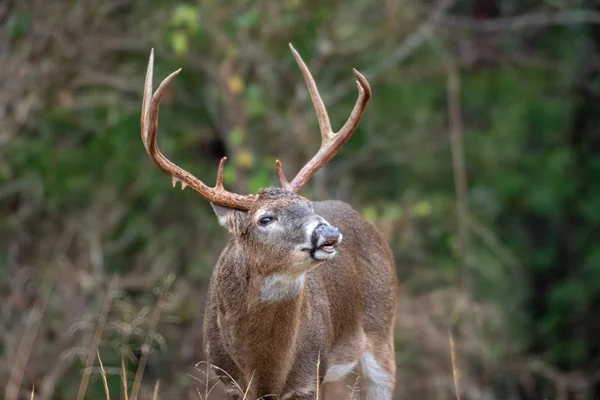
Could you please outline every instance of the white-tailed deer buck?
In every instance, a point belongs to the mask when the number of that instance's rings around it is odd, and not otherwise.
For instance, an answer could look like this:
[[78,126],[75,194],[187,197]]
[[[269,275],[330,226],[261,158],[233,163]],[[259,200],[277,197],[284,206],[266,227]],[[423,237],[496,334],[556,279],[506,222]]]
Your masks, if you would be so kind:
[[[337,134],[332,131],[327,112],[310,72],[295,49],[289,45],[305,79],[317,116],[322,138],[321,148],[290,183],[285,177],[281,164],[277,160],[277,175],[282,187],[262,189],[257,195],[240,195],[225,191],[222,181],[224,158],[220,161],[215,187],[211,188],[164,157],[156,143],[159,103],[167,86],[179,71],[172,72],[152,94],[153,56],[151,52],[145,81],[141,121],[141,135],[146,151],[163,172],[172,177],[173,184],[180,182],[211,202],[220,223],[229,230],[230,239],[215,268],[210,283],[204,323],[205,343],[210,363],[225,371],[243,388],[250,385],[248,398],[315,399],[321,383],[340,379],[359,367],[363,377],[361,392],[370,400],[390,400],[395,384],[395,363],[393,334],[397,296],[395,268],[392,252],[381,233],[348,205],[339,201],[312,202],[297,194],[321,166],[329,161],[348,140],[357,127],[371,95],[370,85],[359,72],[354,70],[359,93],[357,102],[348,120]],[[230,377],[222,377],[231,399],[242,399],[242,393],[234,389]]]

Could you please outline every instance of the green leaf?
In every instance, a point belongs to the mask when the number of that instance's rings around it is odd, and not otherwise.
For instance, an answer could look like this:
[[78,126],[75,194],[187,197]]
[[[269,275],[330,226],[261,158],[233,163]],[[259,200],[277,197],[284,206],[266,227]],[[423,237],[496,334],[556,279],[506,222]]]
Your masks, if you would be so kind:
[[228,184],[230,185],[235,183],[237,178],[237,174],[235,168],[231,166],[225,165],[223,171],[223,180],[224,184]]
[[6,33],[10,38],[15,39],[24,35],[30,30],[31,26],[31,17],[29,13],[25,12],[19,12],[9,17],[6,26]]
[[422,218],[430,216],[432,212],[432,207],[430,202],[425,200],[420,200],[415,204],[413,208],[413,212],[414,216]]
[[240,127],[234,127],[230,132],[228,136],[228,141],[230,146],[235,147],[237,147],[242,144],[243,141],[245,137],[245,132],[244,128]]
[[378,221],[378,214],[377,209],[373,206],[368,206],[364,208],[363,213],[364,218],[369,221],[374,223]]
[[257,193],[260,189],[270,186],[272,174],[270,170],[263,169],[252,175],[249,180],[248,186],[250,193]]
[[170,44],[173,51],[177,56],[182,56],[186,54],[188,50],[189,45],[189,41],[187,36],[184,32],[176,31],[171,36]]
[[236,22],[239,27],[243,28],[247,28],[258,23],[260,18],[260,14],[258,9],[254,9],[252,10],[247,12],[243,14],[236,18]]
[[197,6],[189,5],[179,5],[173,13],[172,17],[171,22],[173,26],[187,29],[191,33],[196,32],[199,28],[199,23],[200,19],[201,11]]

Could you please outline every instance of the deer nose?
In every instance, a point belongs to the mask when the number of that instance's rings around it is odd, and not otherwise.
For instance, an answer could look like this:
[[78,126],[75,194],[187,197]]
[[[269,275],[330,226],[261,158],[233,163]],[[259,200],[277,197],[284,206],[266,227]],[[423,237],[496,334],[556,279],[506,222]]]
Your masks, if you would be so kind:
[[324,246],[332,246],[338,244],[341,235],[339,231],[335,226],[324,224],[320,224],[314,229],[311,239],[312,243],[315,247]]

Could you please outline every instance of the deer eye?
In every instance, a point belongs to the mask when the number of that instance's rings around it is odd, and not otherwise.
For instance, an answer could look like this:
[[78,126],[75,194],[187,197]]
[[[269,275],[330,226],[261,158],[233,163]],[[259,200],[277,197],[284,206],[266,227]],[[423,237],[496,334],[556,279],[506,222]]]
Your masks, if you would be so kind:
[[261,219],[260,217],[259,223],[261,226],[265,226],[269,224],[274,221],[275,221],[275,218],[273,217],[262,217]]

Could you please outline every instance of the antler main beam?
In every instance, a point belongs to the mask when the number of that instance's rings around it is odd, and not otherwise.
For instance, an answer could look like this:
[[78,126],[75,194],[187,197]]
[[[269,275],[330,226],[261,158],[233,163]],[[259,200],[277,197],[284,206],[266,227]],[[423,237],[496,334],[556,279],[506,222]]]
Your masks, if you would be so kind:
[[371,88],[365,77],[355,69],[352,70],[357,80],[358,98],[354,107],[348,119],[339,132],[335,133],[332,131],[327,111],[311,73],[299,54],[290,43],[289,46],[294,57],[303,75],[316,113],[322,139],[321,147],[314,157],[305,165],[291,182],[286,179],[279,159],[276,163],[277,169],[277,174],[282,187],[293,192],[298,192],[322,166],[332,159],[341,148],[350,138],[358,126],[371,96]]
[[[165,157],[158,148],[156,139],[158,124],[159,103],[166,89],[170,83],[181,70],[177,70],[165,78],[154,93],[152,88],[154,53],[152,48],[149,60],[144,87],[143,101],[141,115],[141,135],[146,151],[152,159],[164,173],[172,177],[174,187],[178,181],[182,183],[182,189],[189,187],[205,199],[215,204],[241,210],[249,210],[256,201],[256,195],[240,195],[226,191],[223,186],[222,179],[225,157],[220,161],[215,188],[209,187],[193,175],[174,164]],[[341,148],[350,138],[358,126],[371,96],[371,90],[366,78],[355,69],[352,70],[357,80],[358,96],[356,103],[348,119],[338,133],[332,131],[327,111],[310,71],[294,47],[290,44],[290,48],[304,78],[316,113],[322,140],[320,148],[313,158],[305,165],[290,183],[285,176],[280,161],[276,163],[278,177],[283,188],[297,193],[322,166],[332,159]]]
[[154,49],[151,50],[145,81],[141,117],[141,136],[146,150],[150,157],[164,173],[172,177],[174,187],[179,180],[183,189],[188,187],[207,200],[218,205],[241,210],[249,210],[256,200],[256,196],[252,195],[245,196],[229,192],[224,189],[222,180],[225,157],[220,160],[217,176],[216,184],[214,188],[209,187],[193,175],[179,167],[167,159],[158,148],[156,139],[158,124],[159,103],[168,85],[181,70],[175,71],[165,78],[153,94],[152,82],[153,78]]

